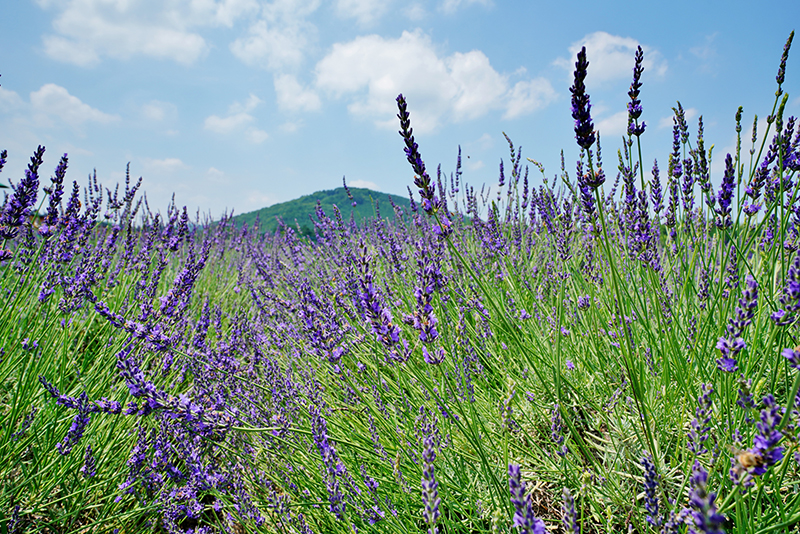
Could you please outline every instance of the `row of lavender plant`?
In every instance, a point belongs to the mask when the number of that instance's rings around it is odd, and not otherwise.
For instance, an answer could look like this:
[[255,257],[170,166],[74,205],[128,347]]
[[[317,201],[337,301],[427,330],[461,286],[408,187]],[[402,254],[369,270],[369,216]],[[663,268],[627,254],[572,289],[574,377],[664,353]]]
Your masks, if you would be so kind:
[[314,241],[302,240],[290,225],[267,237],[250,228],[198,220],[171,205],[164,217],[151,211],[129,179],[121,196],[92,182],[81,200],[77,184],[64,201],[65,155],[37,207],[42,147],[1,209],[0,413],[2,417],[0,509],[8,532],[42,531],[293,532],[544,532],[545,527],[566,532],[784,532],[800,521],[797,444],[800,350],[794,350],[800,299],[799,127],[783,116],[788,96],[782,88],[791,35],[782,55],[768,131],[741,140],[743,110],[736,112],[737,152],[726,156],[720,188],[713,188],[701,117],[694,135],[679,103],[675,110],[674,141],[663,178],[656,161],[647,172],[641,157],[643,52],[634,57],[628,132],[618,153],[616,181],[610,184],[591,117],[585,49],[578,54],[571,102],[580,154],[573,180],[565,164],[554,178],[532,159],[543,184],[534,188],[520,150],[509,141],[509,174],[501,163],[496,191],[468,186],[461,178],[460,157],[453,175],[429,175],[414,137],[405,98],[397,97],[401,132],[420,198],[407,214],[393,204],[395,224],[378,217],[365,226],[317,206]]

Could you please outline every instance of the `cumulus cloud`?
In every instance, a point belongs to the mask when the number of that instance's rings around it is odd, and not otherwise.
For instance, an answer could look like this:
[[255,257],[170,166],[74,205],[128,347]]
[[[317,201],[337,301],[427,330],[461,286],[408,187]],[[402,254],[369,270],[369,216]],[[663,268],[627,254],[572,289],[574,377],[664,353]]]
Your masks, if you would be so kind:
[[303,88],[293,75],[283,74],[274,78],[274,85],[277,96],[278,104],[281,109],[292,111],[314,111],[321,108],[321,102],[319,96],[312,90]]
[[236,40],[230,46],[231,52],[244,63],[251,66],[257,66],[272,70],[279,70],[297,68],[302,62],[306,52],[315,39],[317,31],[316,27],[304,19],[319,8],[320,0],[297,0],[295,1],[279,1],[264,6],[261,18],[250,26],[247,36]]
[[167,119],[177,116],[177,107],[172,103],[155,100],[146,103],[141,106],[141,115],[147,120],[153,122],[161,122]]
[[302,121],[288,121],[280,126],[281,130],[282,130],[288,133],[293,133],[297,131],[302,125]]
[[376,191],[379,191],[379,186],[375,183],[371,181],[363,180],[354,180],[348,183],[348,187],[362,188],[369,189]]
[[426,15],[425,9],[422,5],[418,3],[413,4],[409,5],[404,8],[404,14],[409,20],[416,21],[422,20]]
[[485,167],[485,163],[481,160],[471,161],[470,159],[466,165],[466,169],[470,171],[476,171],[481,169]]
[[546,106],[556,98],[556,93],[549,81],[540,78],[534,80],[517,82],[511,90],[509,94],[507,108],[502,118],[512,119],[522,115],[526,115]]
[[32,111],[35,117],[48,125],[53,125],[52,120],[57,118],[65,124],[75,127],[79,127],[88,122],[94,122],[103,124],[118,121],[120,117],[105,113],[88,105],[75,96],[71,94],[63,87],[50,83],[44,85],[37,91],[30,93],[30,102]]
[[238,113],[224,117],[220,117],[216,115],[212,115],[206,118],[204,122],[205,129],[222,134],[227,134],[239,129],[253,121],[254,117],[246,113]]
[[206,118],[204,122],[205,129],[222,134],[227,134],[240,129],[254,121],[254,117],[250,113],[263,101],[255,95],[251,93],[246,101],[242,103],[237,101],[229,106],[227,117],[221,117],[217,115],[212,115]]
[[250,128],[246,133],[246,135],[249,141],[254,144],[259,144],[263,142],[269,138],[269,135],[266,131],[254,128]]
[[495,71],[486,56],[478,50],[441,57],[428,36],[417,30],[413,32],[404,31],[398,39],[387,39],[377,35],[362,36],[346,43],[335,43],[330,53],[316,65],[316,87],[336,97],[349,97],[348,111],[357,116],[372,119],[378,125],[396,127],[396,96],[401,92],[407,97],[416,117],[413,123],[416,131],[433,130],[443,121],[459,122],[480,117],[492,110],[505,110],[505,118],[512,118],[542,107],[555,98],[555,92],[547,80],[539,78],[517,87],[509,87],[508,77]]
[[598,121],[596,125],[596,130],[600,132],[605,140],[606,139],[617,138],[627,132],[628,116],[627,110],[625,111],[621,111]]
[[262,130],[252,127],[247,127],[256,120],[250,113],[263,102],[259,97],[251,93],[244,102],[235,102],[229,106],[228,115],[224,117],[216,115],[212,115],[206,118],[204,122],[205,129],[220,134],[228,134],[243,130],[247,139],[254,144],[259,144],[269,138],[269,134]]
[[57,12],[52,25],[56,35],[45,35],[43,39],[45,53],[53,59],[82,66],[97,64],[103,56],[118,59],[126,59],[139,55],[170,60],[185,64],[192,64],[207,51],[208,46],[204,38],[193,30],[210,26],[231,26],[236,19],[258,8],[257,0],[206,0],[202,1],[184,0],[165,2],[158,0],[145,0],[137,2],[122,0],[64,0],[51,2],[40,1],[40,5],[46,9],[53,7]]
[[178,158],[166,158],[162,159],[144,158],[143,163],[146,170],[164,174],[168,174],[180,170],[188,168],[188,166]]
[[491,148],[495,145],[492,136],[488,133],[483,133],[481,137],[474,141],[468,144],[468,146],[474,146],[481,150],[486,150]]
[[[634,61],[634,55],[640,43],[633,38],[617,36],[601,31],[587,35],[570,46],[570,58],[559,58],[553,63],[568,70],[570,79],[572,79],[576,55],[582,47],[586,46],[586,53],[589,64],[587,79],[587,84],[599,84],[610,80],[631,78]],[[667,63],[658,51],[642,45],[645,57],[643,64],[646,73],[653,73],[659,77],[665,74],[667,67]]]
[[252,111],[262,103],[263,101],[255,95],[251,93],[245,102],[241,103],[237,101],[232,104],[229,108],[229,113],[231,114],[248,113]]
[[446,13],[451,14],[459,10],[462,6],[466,6],[474,4],[480,4],[486,7],[489,7],[493,5],[492,0],[443,0],[440,6],[440,10]]
[[207,180],[213,183],[218,184],[226,184],[230,183],[230,180],[224,172],[212,166],[206,172],[206,176]]
[[304,51],[307,47],[308,40],[300,24],[287,27],[270,27],[266,21],[262,20],[251,26],[247,37],[238,39],[231,44],[230,48],[233,54],[247,65],[254,66],[261,66],[272,70],[297,66],[303,61]]
[[25,106],[24,100],[15,92],[0,87],[0,112],[7,113],[21,109]]
[[368,25],[373,23],[382,17],[386,12],[392,3],[387,0],[337,0],[336,9],[339,15],[344,18],[352,18],[362,25]]

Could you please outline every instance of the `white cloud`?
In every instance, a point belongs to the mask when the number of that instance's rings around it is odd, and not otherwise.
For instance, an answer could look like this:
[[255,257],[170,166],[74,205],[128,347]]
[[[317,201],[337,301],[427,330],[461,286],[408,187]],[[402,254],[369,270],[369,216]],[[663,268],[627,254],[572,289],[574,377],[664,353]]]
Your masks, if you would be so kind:
[[134,2],[127,0],[64,0],[56,2],[39,2],[44,9],[54,7],[58,12],[52,24],[56,34],[43,36],[44,52],[54,60],[85,66],[97,64],[103,56],[118,59],[126,59],[138,55],[170,60],[185,64],[192,64],[205,53],[208,47],[204,38],[192,29],[210,26],[231,26],[235,20],[258,8],[257,0],[175,0],[168,2],[157,0],[146,0]]
[[337,0],[336,9],[339,15],[345,18],[355,18],[360,25],[368,25],[376,21],[384,15],[392,3],[387,0]]
[[274,84],[279,107],[282,109],[293,111],[314,111],[321,108],[321,102],[319,96],[312,90],[304,89],[293,75],[285,74],[275,77]]
[[281,130],[289,133],[293,133],[297,131],[300,127],[302,125],[302,121],[288,121],[280,126]]
[[226,184],[230,183],[230,180],[223,171],[219,170],[214,167],[210,167],[206,172],[207,180],[213,183],[220,184]]
[[197,15],[215,24],[231,27],[236,20],[244,15],[257,10],[259,6],[257,0],[224,0],[220,2],[215,2],[211,0],[195,0],[187,4],[194,8]]
[[509,95],[506,113],[504,114],[503,118],[512,119],[522,115],[531,113],[547,105],[556,99],[557,95],[549,81],[540,78],[524,82],[522,81],[515,84]]
[[222,134],[227,134],[244,126],[255,120],[252,116],[246,113],[240,113],[228,116],[223,118],[216,115],[212,115],[206,118],[204,122],[205,129]]
[[484,133],[477,139],[468,142],[464,144],[463,151],[464,159],[466,159],[469,154],[471,150],[482,151],[492,148],[494,145],[494,141],[492,137],[489,133]]
[[320,4],[319,0],[279,0],[263,7],[262,18],[251,25],[247,36],[236,40],[229,47],[234,55],[247,65],[258,66],[271,70],[281,70],[289,68],[297,68],[302,62],[306,52],[316,37],[318,28],[304,19],[317,10]]
[[537,79],[528,89],[537,88],[525,94],[524,87],[509,88],[508,77],[496,72],[485,55],[477,50],[440,57],[430,39],[420,29],[413,32],[404,31],[398,39],[386,39],[377,35],[362,36],[346,43],[335,43],[330,53],[316,65],[316,86],[336,97],[350,97],[348,109],[354,115],[373,120],[376,125],[396,128],[396,96],[401,92],[407,97],[413,115],[412,124],[415,130],[421,132],[433,130],[443,121],[455,122],[477,118],[494,109],[505,109],[509,118],[535,109],[534,101],[554,92],[545,79]]
[[172,118],[177,116],[177,107],[172,103],[155,100],[153,100],[142,105],[141,110],[142,116],[146,119],[153,122],[161,122],[168,118]]
[[706,36],[703,44],[690,48],[690,52],[699,59],[705,62],[712,60],[717,56],[717,50],[715,45],[713,44],[719,32],[714,32],[714,33]]
[[466,5],[479,4],[488,7],[492,6],[493,4],[491,0],[443,0],[440,6],[440,10],[446,13],[451,14],[457,11],[461,7]]
[[254,144],[259,144],[263,142],[269,138],[269,134],[265,131],[254,128],[250,128],[246,133],[248,140]]
[[70,126],[78,127],[87,122],[108,123],[120,120],[118,116],[105,113],[84,103],[78,98],[72,95],[63,87],[51,83],[43,85],[39,90],[30,94],[31,107],[35,117],[47,124],[52,124],[51,119],[56,117]]
[[458,118],[471,119],[477,118],[485,113],[484,105],[488,102],[497,102],[507,90],[507,81],[492,68],[487,57],[481,51],[472,51],[466,54],[456,53],[445,61],[452,81],[457,85],[458,91],[452,104],[453,110]]
[[248,37],[238,39],[230,45],[231,52],[247,65],[264,67],[271,70],[277,70],[288,67],[296,67],[302,62],[308,43],[305,33],[299,24],[287,27],[269,27],[267,21],[261,20],[251,26]]
[[418,3],[416,3],[406,7],[404,11],[405,16],[410,20],[415,21],[421,20],[426,17],[427,13],[422,5]]
[[[244,103],[236,101],[229,106],[229,114],[225,117],[221,117],[217,115],[212,115],[206,118],[204,122],[205,129],[222,134],[228,134],[241,129],[256,120],[250,113],[263,101],[255,95],[251,93]],[[248,137],[252,142],[259,143],[266,139],[269,136],[265,132],[252,128],[247,131]]]
[[379,186],[373,182],[364,180],[354,180],[348,183],[348,187],[363,188],[369,189],[377,191],[379,190]]
[[248,99],[243,103],[236,101],[229,107],[229,113],[231,114],[248,113],[254,110],[259,104],[263,103],[263,101],[255,95],[251,93],[248,97]]
[[188,166],[178,158],[166,158],[162,159],[144,158],[143,161],[143,165],[146,170],[162,173],[171,173],[175,171],[188,168]]
[[[571,54],[569,59],[561,58],[557,59],[554,64],[566,69],[572,79],[577,54],[585,45],[587,59],[589,63],[587,78],[587,85],[618,79],[631,78],[634,64],[634,55],[640,43],[633,38],[617,36],[602,31],[598,31],[588,35],[571,45],[569,50]],[[667,67],[666,62],[658,51],[642,45],[644,56],[643,65],[646,73],[655,73],[659,78],[665,74]]]
[[24,107],[25,103],[22,99],[16,92],[0,87],[0,112],[7,113],[18,110]]
[[596,130],[600,132],[604,139],[616,138],[627,133],[628,114],[627,110],[625,111],[618,112],[597,122],[596,126]]

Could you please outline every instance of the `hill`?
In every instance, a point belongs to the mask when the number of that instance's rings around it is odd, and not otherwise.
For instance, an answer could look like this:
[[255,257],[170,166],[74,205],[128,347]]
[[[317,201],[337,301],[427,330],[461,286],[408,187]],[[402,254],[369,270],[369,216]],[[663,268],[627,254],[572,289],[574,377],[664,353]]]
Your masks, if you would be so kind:
[[277,204],[258,210],[233,216],[236,226],[244,224],[252,225],[258,216],[260,220],[260,233],[275,232],[278,227],[278,219],[295,229],[299,223],[302,234],[313,238],[313,225],[309,217],[316,219],[315,212],[318,201],[323,210],[329,217],[333,217],[333,205],[337,206],[346,222],[352,215],[359,226],[367,219],[371,219],[379,213],[382,218],[393,220],[395,216],[389,198],[406,213],[410,213],[410,203],[408,198],[361,188],[349,187],[353,200],[351,201],[344,188],[340,187],[332,190],[319,191],[293,200]]

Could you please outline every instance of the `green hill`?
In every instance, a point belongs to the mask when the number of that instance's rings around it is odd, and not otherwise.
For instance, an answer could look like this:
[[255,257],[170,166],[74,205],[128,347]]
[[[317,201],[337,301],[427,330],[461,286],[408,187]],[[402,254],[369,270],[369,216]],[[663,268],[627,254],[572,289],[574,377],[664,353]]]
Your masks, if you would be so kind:
[[251,227],[257,216],[260,220],[259,233],[274,233],[278,227],[278,218],[295,230],[299,224],[302,234],[313,238],[313,225],[309,216],[316,220],[315,211],[318,200],[326,215],[333,218],[333,205],[337,206],[346,222],[350,220],[351,213],[359,227],[365,219],[371,219],[379,213],[382,218],[394,220],[395,214],[388,197],[407,214],[410,213],[410,203],[408,198],[361,188],[349,187],[353,200],[348,197],[344,187],[331,190],[319,191],[290,201],[277,204],[255,211],[233,216],[236,227],[246,224]]

